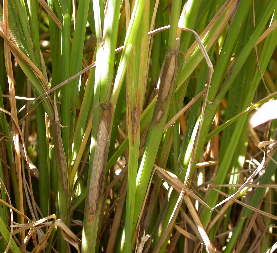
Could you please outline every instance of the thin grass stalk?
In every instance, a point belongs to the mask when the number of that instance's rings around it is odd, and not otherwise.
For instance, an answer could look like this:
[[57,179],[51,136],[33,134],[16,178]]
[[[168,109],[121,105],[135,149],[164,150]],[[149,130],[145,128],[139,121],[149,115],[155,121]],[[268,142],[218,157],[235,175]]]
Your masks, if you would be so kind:
[[49,147],[46,141],[46,137],[45,116],[45,112],[42,106],[43,105],[41,105],[36,108],[37,125],[38,149],[38,168],[40,177],[39,180],[40,205],[40,208],[43,215],[45,217],[49,215],[50,199],[50,180],[49,176],[48,157],[48,149]]
[[[69,223],[69,204],[70,204],[69,200],[70,196],[68,184],[67,163],[64,149],[63,148],[63,144],[62,140],[60,124],[59,117],[56,105],[55,105],[55,121],[51,122],[53,131],[53,137],[55,148],[54,150],[55,154],[55,158],[57,165],[57,173],[58,177],[57,184],[58,195],[57,193],[58,211],[58,216],[67,226]],[[61,231],[59,231],[59,235],[58,246],[59,251],[64,252],[66,249],[67,245],[66,241],[62,237]]]
[[2,97],[2,93],[5,87],[4,84],[5,83],[7,82],[7,78],[5,66],[4,51],[4,41],[1,37],[0,39],[0,69],[1,83],[2,83],[0,87],[1,91],[1,96],[0,101],[3,100]]
[[[70,40],[71,18],[70,11],[71,5],[63,7],[63,25],[61,34],[61,38],[60,40],[62,44],[61,47],[61,65],[60,70],[62,74],[62,80],[67,80],[70,76],[70,59],[71,49]],[[64,144],[65,153],[68,162],[70,162],[69,158],[70,158],[71,149],[70,145],[71,141],[71,137],[70,135],[72,126],[71,123],[71,112],[69,109],[71,106],[71,102],[70,98],[71,94],[71,89],[70,85],[64,85],[61,90],[61,123],[64,127],[62,130],[63,146]],[[70,169],[69,172],[70,174]]]
[[[60,54],[61,56],[60,47],[61,43],[60,42],[61,35],[60,34],[61,31],[58,28],[53,19],[49,18],[49,22],[50,42],[51,53],[52,65],[52,79],[51,86],[53,87],[55,86],[62,81],[62,77],[61,77],[59,69],[60,69]],[[47,0],[48,4],[52,11],[54,12],[55,9],[54,6],[53,0]]]
[[[4,138],[6,146],[7,152],[7,162],[9,162],[10,166],[10,172],[13,185],[13,189],[15,193],[15,206],[19,208],[19,192],[18,185],[17,181],[15,168],[13,156],[12,137],[11,137],[8,124],[5,113],[4,112],[0,112],[0,120],[1,128],[4,134]],[[0,97],[0,107],[3,108],[4,108],[2,93],[2,91],[1,90]]]
[[74,186],[75,177],[76,173],[78,170],[86,145],[89,138],[92,126],[93,118],[93,110],[91,110],[87,124],[87,126],[83,134],[84,135],[84,139],[83,137],[80,147],[79,145],[79,150],[75,159],[70,176],[70,181],[69,183],[71,188]]
[[[182,165],[185,168],[187,168],[191,154],[192,151],[191,148],[193,141],[192,134],[195,128],[199,112],[199,108],[201,105],[201,99],[200,99],[191,107],[191,111],[190,116],[187,122],[187,126],[186,131],[182,145],[179,154],[179,160],[183,158]],[[208,71],[208,69],[206,65],[202,67],[198,75],[199,76],[197,81],[195,94],[199,94],[204,88]],[[179,177],[182,178],[184,177],[184,172],[179,172]],[[178,169],[179,165],[176,169],[177,171]]]
[[[111,90],[114,64],[117,32],[118,28],[117,27],[119,16],[119,9],[120,5],[118,0],[109,2],[107,17],[105,20],[103,34],[102,33],[100,18],[96,20],[96,28],[101,29],[97,31],[98,37],[97,58],[96,59],[97,63],[95,81],[96,81],[94,103],[94,115],[93,113],[94,128],[92,131],[92,138],[95,138],[96,131],[98,130],[96,151],[97,156],[93,160],[94,154],[91,155],[90,162],[94,167],[89,171],[88,183],[90,188],[96,186],[98,194],[91,196],[92,193],[89,190],[86,205],[85,219],[86,223],[84,226],[83,232],[82,251],[86,252],[89,251],[95,251],[96,243],[96,239],[98,228],[98,221],[100,213],[102,200],[103,186],[105,179],[105,169],[109,146],[111,130],[111,126],[114,112],[112,107],[105,108],[109,98],[109,94]],[[99,129],[98,131],[99,114],[104,108],[104,111],[100,120]],[[94,153],[95,143],[92,143],[91,152]],[[99,178],[91,176],[92,172],[97,174]],[[105,38],[105,44],[103,45],[102,37]],[[103,155],[104,157],[102,161],[98,161]],[[104,103],[101,108],[100,103]],[[93,238],[88,240],[87,238]]]
[[[149,196],[149,201],[148,199],[149,204],[147,207],[147,212],[146,216],[144,220],[144,226],[140,228],[142,229],[146,232],[150,233],[153,229],[156,223],[161,225],[164,221],[163,216],[159,216],[157,206],[159,198],[159,193],[162,186],[162,182],[161,178],[157,178],[157,180],[155,180],[154,190],[152,192],[151,196]],[[158,162],[159,166],[163,168],[167,167],[168,162],[169,164],[168,157],[170,156],[171,148],[173,140],[173,129],[169,129],[164,135],[162,146],[161,149],[158,154]],[[156,222],[154,221],[154,217],[158,217],[158,221]],[[153,238],[155,237],[154,235]]]
[[[109,151],[109,159],[115,152],[116,148],[118,129],[119,131],[118,126],[120,123],[122,110],[125,102],[126,94],[126,86],[127,85],[123,84],[118,98],[118,102],[115,110],[114,117],[114,123],[112,127],[111,139]],[[106,166],[106,172],[110,171],[109,170]]]
[[[167,228],[169,226],[173,225],[172,218],[172,217],[176,218],[176,207],[178,199],[181,201],[179,198],[180,198],[180,194],[175,191],[172,193],[173,192],[168,192],[168,197],[166,198],[170,199],[166,210],[162,209],[162,210],[166,212],[164,217],[162,223],[162,229],[159,229],[159,224],[160,223],[162,222],[158,218],[159,222],[156,223],[154,231],[154,239],[155,237],[154,245],[158,244],[160,239],[164,236],[165,231],[169,232]],[[195,140],[199,124],[200,119],[198,117],[198,119],[195,125],[196,125],[193,131],[190,142],[188,148],[190,152],[188,157],[186,157],[186,164],[188,165],[190,158],[191,154],[193,151],[194,140]],[[160,249],[161,252],[165,252],[167,244],[167,240],[163,240],[165,241]],[[165,203],[164,206],[166,206]],[[166,235],[169,236],[169,234]]]
[[[99,43],[100,43],[101,40],[103,35],[102,20],[104,19],[103,14],[103,5],[100,1],[96,0],[93,0],[93,5],[95,28],[96,38]],[[100,6],[102,6],[102,8],[101,8]],[[102,9],[102,11],[100,10]]]
[[[194,29],[195,27],[195,23],[197,19],[201,18],[201,20],[206,19],[202,16],[198,14],[201,4],[201,0],[189,0],[183,7],[182,13],[180,17],[180,21],[183,23],[183,27]],[[194,40],[193,34],[189,33],[185,36],[187,37],[183,36],[180,44],[180,50],[184,53],[186,53],[188,49],[192,39]],[[184,54],[183,56],[181,53],[179,57],[180,61],[183,61]],[[182,69],[178,70],[181,71]]]
[[[105,57],[103,60],[104,54],[104,39],[102,19],[104,19],[103,14],[100,7],[101,5],[101,1],[93,0],[93,10],[95,14],[94,17],[94,22],[95,28],[94,28],[96,36],[96,61],[97,61],[95,69],[94,91],[93,104],[93,123],[91,135],[91,151],[92,155],[90,158],[90,168],[92,165],[93,157],[95,149],[95,145],[98,128],[99,123],[101,115],[100,106],[100,102],[107,103],[108,94],[104,99],[104,101],[100,101],[101,83],[101,77],[102,67],[100,61],[103,65],[105,61],[105,67],[107,67],[107,63],[109,54],[105,55]],[[103,89],[107,90],[107,87],[104,88],[104,86],[109,84],[102,82]],[[109,49],[111,45],[109,42]]]
[[[148,203],[149,203],[146,210],[146,214],[144,219],[143,226],[141,226],[141,231],[145,231],[142,233],[151,233],[149,232],[153,229],[154,223],[154,222],[153,218],[157,216],[158,216],[157,211],[157,206],[159,194],[160,190],[162,186],[162,182],[161,178],[157,178],[155,181],[154,189],[149,197]],[[173,133],[172,129],[169,129],[164,135],[162,146],[161,149],[158,154],[158,163],[160,167],[165,168],[168,161],[168,158],[170,154],[172,142],[173,142]],[[159,220],[160,225],[163,221],[159,219]]]
[[[2,160],[0,157],[0,176],[1,192],[1,199],[6,202],[6,194],[8,193],[5,184],[4,173],[2,165]],[[2,204],[0,205],[1,209],[0,212],[0,216],[5,224],[8,224],[8,216],[7,207]]]
[[115,79],[113,90],[110,101],[111,104],[115,105],[117,102],[118,97],[122,86],[123,80],[125,76],[127,66],[130,56],[131,51],[135,40],[135,37],[139,28],[140,23],[143,13],[145,5],[145,0],[137,0],[133,9],[131,20],[127,31],[124,43],[124,47],[120,61],[118,69],[118,72]]
[[133,47],[131,59],[129,64],[127,68],[126,81],[127,86],[126,91],[126,99],[127,109],[126,116],[128,128],[129,145],[128,154],[128,179],[127,183],[128,187],[127,191],[126,208],[125,228],[124,230],[125,236],[124,245],[121,246],[123,249],[125,244],[125,252],[132,252],[132,235],[131,235],[133,220],[135,201],[135,189],[136,191],[135,183],[137,170],[138,166],[139,150],[140,136],[139,125],[140,113],[139,96],[141,96],[138,85],[139,84],[138,79],[139,71],[137,67],[139,65],[140,51],[140,45],[139,41],[136,41],[136,45]]
[[34,61],[37,63],[40,69],[42,68],[41,63],[40,45],[39,42],[39,32],[38,27],[39,29],[38,18],[38,3],[34,1],[31,1],[29,10],[30,18],[30,33],[32,37],[33,49],[36,52]]
[[116,243],[118,239],[118,234],[120,227],[120,223],[124,207],[125,203],[126,196],[127,190],[127,177],[126,179],[122,179],[124,180],[120,192],[119,197],[120,195],[119,203],[117,204],[118,206],[116,209],[114,221],[111,230],[111,236],[109,237],[109,241],[107,247],[107,253],[110,253],[115,252]]
[[132,51],[132,56],[128,68],[126,81],[127,85],[126,91],[127,119],[129,143],[128,166],[128,183],[126,207],[125,232],[125,252],[131,252],[133,249],[132,240],[132,236],[134,212],[136,204],[135,202],[136,190],[136,176],[138,168],[140,141],[140,120],[145,90],[144,75],[146,77],[148,53],[148,41],[149,19],[149,1],[146,1],[143,22],[141,22],[141,28],[138,32],[137,39]]
[[[162,62],[162,57],[164,56],[161,51],[162,45],[162,33],[158,33],[153,36],[153,39],[152,48],[150,48],[151,52],[151,71],[149,71],[150,81],[149,87],[147,91],[148,100],[152,98],[159,78],[159,72],[161,68]],[[163,26],[163,1],[159,1],[159,3],[156,15],[155,24],[155,29],[156,29]],[[154,1],[151,1],[152,5]]]
[[[61,71],[61,47],[60,49],[61,41],[61,32],[53,20],[49,18],[50,45],[51,47],[52,69],[52,77],[51,86],[54,87],[62,81],[62,75],[60,75]],[[49,144],[49,150],[48,153],[50,170],[49,171],[50,188],[57,197],[59,193],[58,187],[59,183],[58,169],[59,171],[58,164],[55,158],[54,149],[51,149]],[[58,1],[47,0],[48,4],[51,9],[54,13],[58,13],[58,17],[62,20],[61,7],[56,5],[54,7],[54,2]],[[50,213],[54,213],[58,212],[56,209],[56,200],[51,202],[50,209]],[[51,242],[57,235],[57,228],[52,233],[49,241]],[[52,95],[52,99],[54,99],[54,92]],[[50,251],[50,247],[48,247],[47,251]],[[47,129],[49,135],[50,129]],[[53,141],[49,143],[53,145]]]
[[[178,162],[178,154],[177,150],[179,150],[181,145],[180,142],[179,134],[180,132],[180,127],[182,130],[182,124],[180,124],[180,119],[178,119],[173,127],[173,151],[174,149],[173,158],[173,163],[171,163],[172,167],[171,171],[176,174],[177,174]],[[174,94],[175,97],[173,101],[174,101],[173,109],[172,111],[175,116],[176,114],[176,112],[181,110],[180,105],[181,105],[180,100],[177,99],[180,97],[175,95],[177,94]],[[163,166],[164,168],[167,166]],[[175,151],[176,149],[176,153]]]
[[[83,51],[84,45],[87,18],[88,14],[89,5],[89,1],[79,1],[77,15],[76,24],[74,32],[70,61],[76,63],[70,65],[70,76],[72,76],[81,70],[82,66]],[[70,136],[73,136],[73,129],[76,111],[76,107],[79,91],[78,85],[81,81],[81,79],[74,79],[70,85],[71,89],[70,96],[70,101],[71,105],[70,107],[71,119]]]
[[[38,137],[38,169],[40,173],[39,187],[40,197],[40,208],[42,213],[45,217],[49,215],[49,205],[50,191],[49,187],[50,185],[49,181],[48,164],[48,146],[46,140],[45,114],[44,108],[43,108],[42,104],[38,104],[36,108],[36,114]],[[41,70],[42,69],[40,49],[38,27],[38,9],[37,2],[31,1],[30,9],[31,27],[31,34],[32,34],[34,50],[39,53],[35,55],[36,57],[36,61]]]
[[73,165],[70,177],[71,177],[70,184],[71,189],[73,186],[73,179],[75,175],[80,162],[80,160],[82,156],[82,151],[80,154],[80,147],[87,137],[87,135],[84,139],[83,136],[86,132],[89,134],[88,128],[85,131],[85,126],[87,123],[87,127],[90,125],[90,131],[91,131],[92,127],[92,123],[91,126],[90,123],[90,118],[88,121],[88,115],[93,121],[93,112],[91,116],[89,116],[89,111],[94,111],[92,107],[94,100],[94,85],[95,71],[96,70],[92,69],[87,80],[85,92],[82,103],[79,116],[76,125],[73,138],[74,147],[73,148],[72,156],[71,160],[74,161],[74,165]]
[[93,176],[90,177],[88,181],[89,183],[89,188],[87,197],[86,202],[84,222],[83,226],[82,241],[82,252],[96,252],[96,243],[97,237],[100,212],[102,208],[103,194],[105,178],[105,169],[108,152],[110,141],[110,133],[111,129],[109,127],[111,126],[112,112],[111,108],[109,108],[103,112],[102,117],[99,124],[99,131],[97,137],[97,145],[95,151],[93,163]]
[[[149,128],[148,135],[146,140],[145,149],[139,169],[136,182],[137,187],[136,194],[136,203],[139,208],[135,209],[134,217],[135,225],[137,225],[139,214],[141,210],[147,189],[160,142],[163,134],[163,130],[167,119],[169,110],[171,103],[173,93],[175,89],[175,79],[174,81],[175,74],[178,68],[176,65],[177,57],[177,53],[179,48],[179,44],[176,40],[178,24],[178,15],[175,13],[180,13],[181,7],[181,1],[174,1],[172,8],[172,12],[176,14],[171,16],[171,26],[169,32],[169,41],[168,48],[160,74],[160,85],[158,99],[156,104],[152,121]],[[135,230],[135,235],[137,232]]]
[[[93,159],[94,155],[97,136],[97,132],[99,124],[99,115],[100,111],[99,109],[100,103],[99,99],[100,95],[100,84],[101,71],[91,71],[88,81],[87,88],[85,92],[85,96],[82,105],[82,110],[78,119],[77,124],[74,135],[74,139],[76,143],[74,141],[73,159],[75,159],[80,150],[79,149],[81,142],[83,138],[83,133],[87,119],[85,116],[88,112],[91,105],[92,109],[93,121],[91,127],[91,141],[89,162],[88,183],[87,187],[83,194],[80,196],[79,201],[86,197],[89,190],[89,179],[90,181],[92,171],[91,168],[93,165]],[[102,43],[105,43],[102,39],[103,33],[102,22],[103,16],[103,12],[101,12],[101,1],[93,1],[93,11],[95,12],[94,19],[94,28],[96,35],[97,42],[96,43],[96,54],[100,52]],[[74,170],[71,175],[71,180],[70,184],[74,183],[72,180],[77,168],[74,164]],[[82,241],[82,247],[88,243],[86,239]],[[96,56],[96,60],[99,59],[101,54],[99,54]],[[86,130],[89,131],[88,127],[91,122],[88,122]],[[100,65],[96,64],[96,68],[98,69]],[[96,231],[91,231],[91,233],[97,233],[97,229]],[[84,238],[84,227],[82,237]],[[88,99],[90,98],[93,100],[92,102]],[[107,60],[108,55],[105,59]],[[86,139],[84,137],[84,142]],[[88,92],[91,91],[91,93]]]

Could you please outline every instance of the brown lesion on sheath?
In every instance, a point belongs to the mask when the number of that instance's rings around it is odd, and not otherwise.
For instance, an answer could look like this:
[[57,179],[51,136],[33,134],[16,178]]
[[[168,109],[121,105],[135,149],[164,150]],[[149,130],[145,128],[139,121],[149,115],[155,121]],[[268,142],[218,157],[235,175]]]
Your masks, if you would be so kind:
[[110,105],[107,103],[100,102],[99,104],[102,109],[104,110],[108,110]]
[[132,134],[134,138],[136,138],[139,130],[140,118],[140,111],[138,106],[136,104],[133,108],[132,115]]
[[158,98],[157,106],[158,110],[156,116],[156,122],[157,120],[158,124],[163,117],[165,112],[165,105],[167,102],[168,97],[169,97],[172,92],[172,86],[174,82],[175,73],[176,69],[176,55],[175,53],[173,54],[168,54],[165,60],[163,68],[163,72],[161,78],[160,90]]
[[158,115],[157,113],[157,117],[156,120],[157,118],[157,122],[161,122],[160,121],[164,113],[164,110],[159,110]]
[[164,70],[161,81],[163,81],[162,88],[162,95],[161,99],[162,101],[166,99],[167,99],[168,96],[170,92],[171,86],[173,82],[175,69],[176,61],[176,56],[177,55],[173,54],[169,56],[170,58],[170,60],[165,63]]
[[87,207],[88,219],[90,222],[94,222],[99,208],[99,204],[102,204],[100,199],[104,190],[103,186],[105,178],[105,169],[107,161],[107,158],[110,141],[110,124],[112,117],[112,106],[109,104],[107,110],[104,110],[100,121],[99,126],[97,137],[97,142],[94,156],[92,172],[91,176],[88,196]]

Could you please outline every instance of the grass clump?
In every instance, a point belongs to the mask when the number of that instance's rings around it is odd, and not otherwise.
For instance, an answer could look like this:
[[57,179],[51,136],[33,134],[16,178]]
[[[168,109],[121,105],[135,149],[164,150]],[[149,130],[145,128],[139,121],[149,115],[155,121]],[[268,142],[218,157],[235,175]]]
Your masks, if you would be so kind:
[[[277,1],[191,1],[151,1],[147,0],[121,1],[117,0],[103,1],[28,1],[10,0],[1,4],[0,51],[1,90],[0,95],[0,179],[0,235],[0,251],[25,252],[195,252],[233,252],[265,252],[275,247],[275,173],[277,156],[275,138],[276,54],[275,10]],[[260,108],[262,119],[255,114],[256,124],[248,118],[255,108]]]

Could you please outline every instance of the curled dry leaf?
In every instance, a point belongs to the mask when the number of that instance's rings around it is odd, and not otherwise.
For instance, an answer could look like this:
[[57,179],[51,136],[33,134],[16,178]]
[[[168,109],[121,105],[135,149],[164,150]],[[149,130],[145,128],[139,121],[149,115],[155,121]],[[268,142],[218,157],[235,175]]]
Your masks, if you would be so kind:
[[178,192],[180,193],[183,188],[186,194],[191,197],[198,201],[203,205],[209,209],[212,209],[190,189],[184,185],[178,177],[174,174],[155,165],[155,168],[159,176],[163,179],[169,184]]

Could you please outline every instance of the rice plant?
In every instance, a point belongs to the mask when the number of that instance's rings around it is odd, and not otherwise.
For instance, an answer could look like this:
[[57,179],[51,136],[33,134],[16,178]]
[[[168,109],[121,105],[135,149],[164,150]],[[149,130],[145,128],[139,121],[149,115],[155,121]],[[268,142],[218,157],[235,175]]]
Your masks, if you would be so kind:
[[270,252],[276,248],[276,162],[277,158],[275,137],[276,121],[276,48],[277,41],[275,12],[277,1],[254,0],[186,0],[91,0],[3,0],[1,4],[0,27],[0,145],[0,252],[243,252]]

